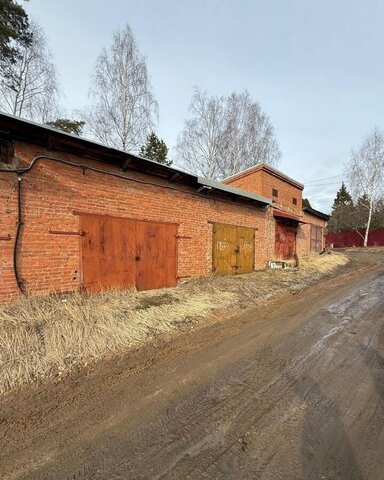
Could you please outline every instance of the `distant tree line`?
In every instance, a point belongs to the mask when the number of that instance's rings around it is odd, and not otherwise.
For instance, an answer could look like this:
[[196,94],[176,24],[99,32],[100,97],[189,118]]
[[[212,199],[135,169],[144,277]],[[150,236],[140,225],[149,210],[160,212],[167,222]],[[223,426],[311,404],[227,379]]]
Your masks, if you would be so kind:
[[[354,202],[351,195],[343,182],[335,197],[332,208],[331,216],[328,225],[328,230],[332,232],[341,232],[366,228],[369,208],[369,201],[367,195],[363,195],[355,200]],[[384,199],[382,198],[377,201],[373,210],[370,228],[384,228]]]
[[344,172],[350,190],[343,181],[335,197],[328,226],[329,232],[357,231],[363,239],[363,245],[367,247],[369,231],[373,228],[384,228],[384,133],[376,127],[362,140],[359,146],[351,151],[351,155]]
[[[158,138],[155,131],[158,121],[158,105],[153,93],[145,57],[139,51],[132,31],[128,25],[114,32],[111,44],[102,50],[96,60],[94,73],[90,85],[90,104],[76,112],[77,119],[68,118],[64,108],[60,106],[61,91],[55,64],[42,29],[36,22],[30,20],[22,5],[14,0],[0,0],[0,110],[77,135],[85,135],[112,147],[138,154],[168,165],[173,162],[168,157],[169,151],[163,139]],[[195,87],[190,106],[190,115],[180,133],[175,150],[175,160],[189,171],[215,179],[219,179],[255,164],[266,163],[277,166],[281,155],[271,121],[259,105],[247,91],[222,96],[212,95]]]
[[[69,116],[60,104],[61,92],[55,64],[42,28],[34,21],[30,20],[22,5],[14,0],[0,0],[0,110],[51,126],[71,134],[88,136],[115,148],[131,152],[167,165],[172,164],[167,145],[156,133],[159,108],[153,93],[145,57],[140,52],[133,33],[128,25],[114,32],[109,46],[102,49],[96,60],[94,73],[90,83],[90,104]],[[281,154],[271,121],[260,105],[246,90],[225,95],[213,95],[195,86],[189,108],[189,116],[180,132],[174,151],[174,161],[190,172],[219,180],[260,162],[278,166]],[[352,153],[345,173],[350,192],[343,183],[334,203],[329,228],[334,231],[365,228],[364,242],[366,246],[369,229],[383,224],[384,134],[376,127]],[[303,205],[310,206],[305,199]]]

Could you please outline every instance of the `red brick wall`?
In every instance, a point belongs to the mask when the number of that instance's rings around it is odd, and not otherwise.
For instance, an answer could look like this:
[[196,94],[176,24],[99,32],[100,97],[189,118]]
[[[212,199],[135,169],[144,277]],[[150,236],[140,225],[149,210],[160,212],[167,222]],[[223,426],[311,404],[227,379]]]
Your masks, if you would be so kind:
[[297,252],[299,256],[307,253],[310,251],[311,239],[311,226],[317,226],[323,228],[323,239],[322,248],[325,245],[324,232],[327,222],[322,219],[312,215],[304,211],[304,219],[305,224],[301,224],[298,229],[297,240]]
[[[15,234],[17,218],[17,178],[15,174],[0,174],[0,263],[0,300],[6,298],[9,294],[14,296],[16,290],[12,263],[13,245]],[[11,236],[11,240],[5,240],[9,235]]]
[[[301,189],[267,172],[260,169],[225,181],[226,184],[258,194],[273,200],[273,205],[286,211],[296,214],[302,214],[302,193]],[[278,197],[274,198],[272,195],[272,189],[278,190]],[[297,199],[297,205],[293,205],[293,198]]]
[[[127,177],[154,182],[160,186],[145,185],[88,171],[83,175],[80,169],[47,161],[43,161],[35,166],[30,173],[24,176],[22,183],[23,224],[19,255],[19,270],[27,291],[41,294],[53,291],[72,291],[80,288],[80,237],[76,236],[50,234],[48,230],[79,231],[79,217],[74,211],[140,219],[179,223],[178,235],[191,237],[191,239],[178,239],[178,276],[182,278],[210,275],[212,267],[212,224],[207,222],[218,222],[257,228],[255,239],[255,264],[257,268],[265,267],[269,254],[265,239],[268,228],[265,220],[269,213],[250,207],[196,195],[195,191],[179,185],[183,192],[178,192],[160,187],[169,184],[159,179],[128,171]],[[17,212],[16,174],[0,173],[0,236],[12,235],[11,241],[0,240],[0,301],[6,301],[18,295],[12,268],[12,251],[15,235]],[[118,169],[69,154],[47,151],[35,146],[16,144],[15,149],[23,164],[28,164],[34,156],[41,154],[56,156],[76,162],[89,164],[121,173]]]

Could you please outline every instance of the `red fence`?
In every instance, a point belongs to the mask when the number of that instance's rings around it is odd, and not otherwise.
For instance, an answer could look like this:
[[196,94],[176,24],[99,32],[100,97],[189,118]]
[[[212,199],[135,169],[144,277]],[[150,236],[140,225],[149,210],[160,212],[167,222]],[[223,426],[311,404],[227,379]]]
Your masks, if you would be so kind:
[[[329,245],[333,244],[334,248],[350,247],[359,246],[363,246],[363,239],[359,233],[355,231],[344,231],[346,232],[336,233],[331,232],[327,234],[326,239],[326,244]],[[384,246],[384,228],[371,229],[368,236],[368,246]],[[364,236],[365,230],[358,230]]]

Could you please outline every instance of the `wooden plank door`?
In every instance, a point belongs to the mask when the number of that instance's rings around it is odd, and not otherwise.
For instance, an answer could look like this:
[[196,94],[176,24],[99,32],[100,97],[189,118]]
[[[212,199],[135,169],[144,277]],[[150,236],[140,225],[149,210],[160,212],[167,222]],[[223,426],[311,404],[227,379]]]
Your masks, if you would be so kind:
[[322,250],[323,238],[323,230],[322,228],[317,226],[311,225],[311,231],[310,250],[312,251],[316,251],[318,252]]
[[237,238],[238,252],[237,265],[238,267],[236,273],[240,274],[245,273],[251,273],[254,269],[255,237],[255,233],[254,229],[246,227],[237,227]]
[[82,229],[84,232],[82,239],[82,269],[83,275],[82,282],[84,287],[89,291],[99,291],[105,289],[119,288],[124,289],[135,287],[135,222],[131,220],[93,215],[82,215]]
[[254,229],[252,228],[221,224],[214,224],[213,229],[213,272],[220,275],[247,273],[254,270]]
[[92,215],[82,215],[80,219],[81,223],[81,230],[83,231],[83,235],[81,238],[81,254],[82,252],[81,262],[82,280],[81,278],[82,285],[86,290],[92,292],[99,291],[101,287],[100,282],[100,254],[99,243],[100,245],[99,236],[99,218]]
[[293,226],[287,225],[276,221],[275,232],[275,254],[277,259],[286,260],[293,259],[296,252],[296,238],[297,228]]
[[177,282],[177,225],[165,223],[140,221],[130,219],[91,215],[81,215],[82,229],[85,233],[81,240],[82,248],[82,285],[89,291],[97,291],[114,288],[123,289],[135,287],[139,290],[143,290],[175,286]]
[[137,222],[136,227],[136,277],[135,281],[137,290],[145,290],[175,286],[177,282],[176,245],[177,225],[151,222]]
[[127,219],[107,217],[100,217],[99,224],[100,234],[99,232],[100,250],[100,275],[104,288],[112,289],[113,288],[122,289],[133,288],[135,284],[135,222]]
[[219,275],[224,275],[235,274],[237,269],[237,251],[238,247],[237,242],[237,231],[233,226],[222,224],[214,224],[213,229],[213,272]]

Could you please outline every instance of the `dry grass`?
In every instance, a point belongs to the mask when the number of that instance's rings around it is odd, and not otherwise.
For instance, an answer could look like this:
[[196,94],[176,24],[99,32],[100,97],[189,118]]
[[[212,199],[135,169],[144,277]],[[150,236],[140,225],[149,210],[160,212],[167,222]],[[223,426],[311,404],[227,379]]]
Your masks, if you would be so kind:
[[384,246],[370,246],[366,247],[351,247],[343,249],[342,250],[346,252],[355,253],[384,253]]
[[333,272],[335,268],[346,265],[350,261],[347,257],[341,253],[334,252],[330,252],[323,255],[314,254],[310,254],[302,258],[301,262],[301,266],[305,272],[315,274],[328,274]]
[[123,348],[139,345],[161,334],[184,328],[217,310],[234,306],[247,307],[257,304],[282,291],[300,290],[338,267],[347,263],[348,259],[342,254],[311,256],[302,260],[302,268],[282,271],[264,271],[233,277],[214,277],[192,281],[175,288],[144,292],[122,292],[112,291],[90,296],[77,293],[65,298],[56,296],[43,297],[29,296],[11,305],[0,308],[0,393],[5,392],[16,387],[47,377],[59,377],[77,365],[82,365]]

